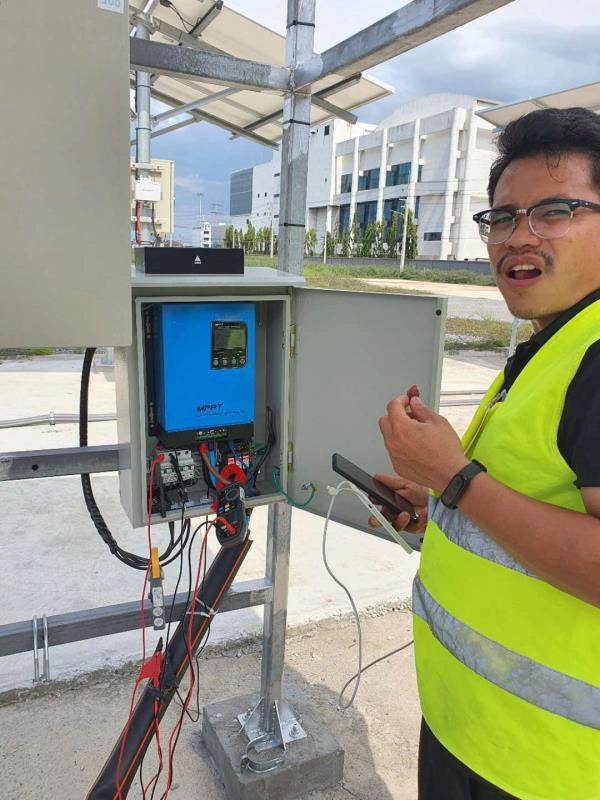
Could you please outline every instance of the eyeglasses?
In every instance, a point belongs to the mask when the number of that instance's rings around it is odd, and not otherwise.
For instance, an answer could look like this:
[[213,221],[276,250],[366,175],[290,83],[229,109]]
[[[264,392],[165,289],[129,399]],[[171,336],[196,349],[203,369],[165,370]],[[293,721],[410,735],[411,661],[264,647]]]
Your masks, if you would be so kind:
[[600,204],[584,200],[574,199],[560,199],[543,201],[527,208],[511,209],[490,209],[474,214],[473,219],[478,225],[480,237],[485,244],[499,244],[508,240],[515,229],[518,215],[527,215],[529,227],[533,234],[542,239],[552,239],[560,237],[566,234],[570,227],[574,212],[578,208],[585,208],[600,212]]

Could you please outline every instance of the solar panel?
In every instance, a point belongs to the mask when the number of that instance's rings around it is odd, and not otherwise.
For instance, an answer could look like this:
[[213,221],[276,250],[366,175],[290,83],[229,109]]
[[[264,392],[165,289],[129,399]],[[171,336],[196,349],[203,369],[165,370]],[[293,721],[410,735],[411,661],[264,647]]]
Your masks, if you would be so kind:
[[[285,36],[276,32],[238,12],[213,0],[174,0],[179,15],[173,9],[159,5],[152,13],[155,29],[150,36],[152,41],[173,45],[192,46],[266,64],[283,66],[285,59]],[[202,79],[190,80],[161,75],[152,79],[152,93],[154,98],[175,107],[203,99],[205,101],[200,109],[191,112],[196,119],[205,119],[231,131],[236,135],[247,135],[266,144],[276,145],[282,135],[283,97],[282,93],[239,89],[223,97],[223,86],[211,84]],[[311,123],[316,124],[333,116],[331,109],[318,106],[321,99],[344,111],[349,111],[393,93],[393,88],[368,75],[351,77],[330,75],[314,84]],[[143,7],[130,4],[130,15],[142,11]],[[211,95],[216,95],[215,100],[210,102]]]

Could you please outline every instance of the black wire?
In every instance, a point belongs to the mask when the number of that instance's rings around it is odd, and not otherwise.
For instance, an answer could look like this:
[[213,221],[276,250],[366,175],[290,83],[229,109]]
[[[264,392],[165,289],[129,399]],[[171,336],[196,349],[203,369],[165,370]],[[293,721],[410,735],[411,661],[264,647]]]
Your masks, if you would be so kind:
[[[184,643],[187,651],[191,674],[194,682],[197,688],[197,697],[199,683],[196,679],[196,675],[193,664],[193,657],[191,648],[191,644],[188,638],[188,627],[185,623],[182,631]],[[193,579],[192,572],[192,564],[191,560],[193,540],[192,538],[188,551],[188,591],[185,603],[186,610],[190,606]],[[206,552],[207,540],[203,539],[199,556],[205,558]],[[185,706],[185,702],[177,688],[176,693],[183,709]],[[199,713],[195,720],[186,708],[186,714],[193,723],[199,721]],[[195,530],[194,537],[201,527],[206,526],[206,521]]]
[[[81,473],[82,490],[87,509],[98,532],[112,554],[129,567],[143,571],[148,568],[148,558],[127,551],[120,547],[112,535],[97,505],[88,473]],[[80,394],[79,427],[79,441],[80,447],[88,447],[88,411],[89,385],[92,362],[97,348],[87,348],[84,357],[81,377]],[[179,557],[179,553],[175,554],[171,559],[167,560],[182,537],[174,543],[172,538],[163,555],[158,556],[160,563],[165,565]]]
[[174,11],[177,15],[181,21],[187,33],[188,33],[194,28],[194,23],[189,22],[185,20],[179,11],[174,4],[169,0],[160,0],[160,4]]
[[[172,782],[174,772],[173,767],[173,763],[175,752],[181,732],[185,715],[187,711],[185,708],[185,702],[177,689],[177,693],[182,703],[182,708],[177,725],[178,727],[169,758],[168,763],[168,773],[171,777]],[[185,625],[185,616],[182,623],[184,626],[183,633],[188,653],[188,658],[190,667],[193,671],[190,643],[186,640]],[[207,525],[206,520],[194,530],[193,538],[203,526]],[[188,554],[188,562],[191,578],[191,561],[190,554],[192,542]],[[201,649],[198,654],[199,656],[209,639],[207,634]],[[206,543],[204,540],[201,548],[204,548],[204,557],[206,557]],[[199,703],[198,686],[197,689],[198,717],[199,719]],[[166,789],[161,796],[160,800],[165,800],[166,794]],[[155,782],[150,800],[154,800],[154,796]],[[204,563],[204,581],[206,574],[206,560]],[[191,591],[191,579],[190,581],[190,589],[188,593],[188,605]],[[207,630],[210,631],[210,621]]]
[[[172,621],[174,613],[174,609],[177,592],[183,572],[183,547],[179,553],[180,562],[178,575],[173,594],[169,614],[169,618],[165,638],[166,644],[165,651],[165,655],[168,655],[168,644],[170,640],[170,633]],[[162,696],[164,685],[164,678],[169,666],[167,658],[164,658],[158,688],[159,697]],[[154,782],[150,799],[153,800],[158,781],[163,769],[163,765],[160,765],[156,775],[156,779]],[[182,508],[181,525],[182,527],[190,521],[188,520],[184,522],[185,507]],[[198,527],[192,536],[192,541],[197,532]],[[141,762],[142,763],[145,756],[145,752]]]
[[273,410],[267,406],[267,441],[265,451],[255,464],[251,468],[247,477],[247,484],[250,484],[258,475],[261,469],[268,457],[272,448],[276,441],[276,433]]

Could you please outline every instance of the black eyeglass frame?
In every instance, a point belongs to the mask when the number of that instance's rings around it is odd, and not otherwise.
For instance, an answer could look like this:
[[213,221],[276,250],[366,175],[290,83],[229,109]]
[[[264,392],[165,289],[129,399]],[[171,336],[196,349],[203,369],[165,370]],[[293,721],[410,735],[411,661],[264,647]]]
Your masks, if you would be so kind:
[[531,228],[530,215],[537,208],[549,205],[564,204],[568,206],[570,210],[572,219],[574,211],[578,208],[586,208],[596,211],[600,211],[600,203],[585,200],[568,198],[555,198],[541,201],[527,208],[519,208],[512,210],[503,207],[486,209],[473,215],[473,221],[479,224],[484,215],[493,212],[500,212],[504,211],[512,216],[513,220],[513,226],[511,231],[505,239],[493,244],[501,244],[509,239],[516,227],[517,216],[525,214],[527,217],[529,226],[532,233],[540,238],[549,238],[541,236]]

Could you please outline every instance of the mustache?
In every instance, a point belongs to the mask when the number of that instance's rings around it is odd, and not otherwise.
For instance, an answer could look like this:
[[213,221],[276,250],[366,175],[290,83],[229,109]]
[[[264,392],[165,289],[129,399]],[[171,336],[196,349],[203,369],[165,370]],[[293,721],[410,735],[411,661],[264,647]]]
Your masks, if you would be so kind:
[[530,250],[526,250],[519,253],[508,253],[502,256],[495,266],[495,271],[500,272],[506,260],[515,256],[524,256],[530,254],[532,254],[542,259],[546,268],[551,269],[554,265],[554,260],[551,255],[543,251],[538,251],[534,252]]

